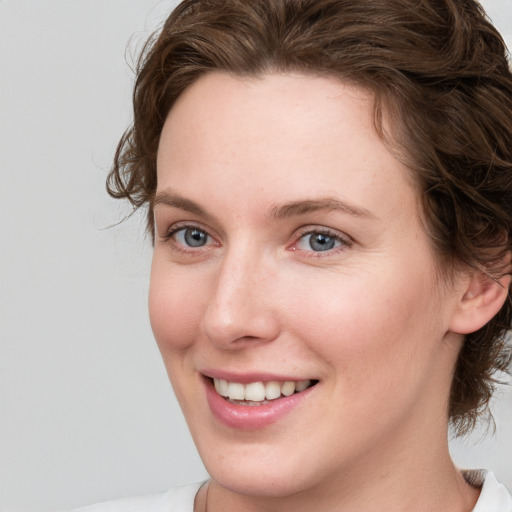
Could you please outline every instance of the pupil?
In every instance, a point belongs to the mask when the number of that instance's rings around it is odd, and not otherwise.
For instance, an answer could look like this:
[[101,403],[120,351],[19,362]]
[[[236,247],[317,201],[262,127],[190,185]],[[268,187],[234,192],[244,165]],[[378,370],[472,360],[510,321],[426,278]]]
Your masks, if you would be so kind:
[[207,236],[206,233],[197,229],[189,229],[191,228],[185,230],[185,240],[187,244],[192,247],[199,247],[205,245]]
[[335,244],[335,239],[329,236],[319,233],[311,236],[310,241],[310,245],[313,250],[318,251],[324,251],[329,250],[333,248]]

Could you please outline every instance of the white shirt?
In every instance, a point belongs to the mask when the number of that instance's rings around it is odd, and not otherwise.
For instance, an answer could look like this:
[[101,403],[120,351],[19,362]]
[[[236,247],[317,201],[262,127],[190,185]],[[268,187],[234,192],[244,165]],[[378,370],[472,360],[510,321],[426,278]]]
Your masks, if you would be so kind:
[[[72,512],[193,512],[194,502],[195,497],[203,482],[173,488],[165,492],[161,493],[138,497],[110,501],[73,510]],[[493,473],[480,470],[467,470],[462,472],[467,482],[477,487],[482,487],[479,499],[472,512],[512,512],[512,497],[506,487],[498,482]]]
[[468,470],[463,472],[465,478],[468,483],[477,487],[481,487],[481,491],[480,496],[472,512],[512,512],[512,497],[506,487],[497,481],[493,473],[482,470]]
[[199,489],[204,482],[196,483],[172,488],[162,493],[122,499],[118,499],[75,509],[69,512],[193,512],[195,497]]

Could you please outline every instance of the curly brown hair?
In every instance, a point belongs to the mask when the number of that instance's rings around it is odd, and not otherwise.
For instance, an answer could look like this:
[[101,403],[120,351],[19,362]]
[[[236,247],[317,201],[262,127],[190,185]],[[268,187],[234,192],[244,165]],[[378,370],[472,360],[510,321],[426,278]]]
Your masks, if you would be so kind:
[[[465,0],[185,0],[170,14],[161,31],[150,38],[139,57],[133,98],[134,122],[120,140],[107,184],[108,191],[114,198],[127,198],[136,209],[147,205],[147,228],[154,238],[152,203],[157,186],[156,159],[160,135],[168,112],[182,92],[203,74],[218,70],[241,76],[259,76],[271,72],[298,72],[336,77],[371,91],[375,97],[374,118],[378,134],[408,167],[421,193],[424,225],[444,269],[455,269],[458,263],[469,265],[495,279],[510,272],[509,255],[512,249],[512,79],[505,44],[477,1]],[[454,373],[448,413],[457,434],[468,432],[482,414],[488,413],[488,404],[496,383],[493,376],[497,370],[510,372],[511,360],[506,337],[512,321],[512,303],[509,297],[497,315],[483,328],[466,336]]]

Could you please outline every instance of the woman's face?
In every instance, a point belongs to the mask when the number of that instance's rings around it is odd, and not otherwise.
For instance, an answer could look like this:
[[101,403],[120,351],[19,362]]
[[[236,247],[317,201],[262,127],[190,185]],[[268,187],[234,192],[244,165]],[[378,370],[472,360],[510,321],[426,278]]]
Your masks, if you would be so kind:
[[282,496],[328,483],[351,482],[381,462],[420,456],[445,440],[449,386],[461,338],[449,330],[457,298],[456,286],[441,281],[429,242],[420,222],[417,193],[405,169],[377,137],[372,124],[372,97],[366,92],[333,79],[299,75],[272,75],[250,80],[213,72],[203,77],[186,90],[171,111],[163,128],[158,155],[158,189],[155,203],[156,235],[150,293],[150,313],[153,330],[175,391],[205,465],[219,484],[241,493]]

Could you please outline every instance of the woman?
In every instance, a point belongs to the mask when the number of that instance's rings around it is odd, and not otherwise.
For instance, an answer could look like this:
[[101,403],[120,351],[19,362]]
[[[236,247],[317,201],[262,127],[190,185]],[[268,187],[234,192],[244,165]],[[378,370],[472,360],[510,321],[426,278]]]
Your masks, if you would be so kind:
[[512,498],[490,473],[460,471],[449,458],[447,438],[450,423],[458,434],[466,433],[487,410],[495,370],[509,370],[505,333],[511,326],[510,278],[512,233],[512,80],[503,42],[476,2],[466,0],[185,0],[170,16],[159,35],[148,44],[140,60],[134,96],[134,123],[120,142],[109,182],[110,194],[147,208],[148,228],[155,241],[149,305],[153,330],[180,405],[211,480],[151,497],[99,505],[87,510],[260,511],[512,511]]

